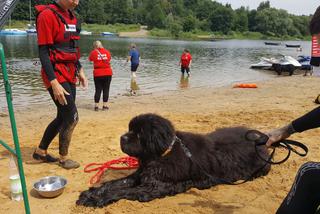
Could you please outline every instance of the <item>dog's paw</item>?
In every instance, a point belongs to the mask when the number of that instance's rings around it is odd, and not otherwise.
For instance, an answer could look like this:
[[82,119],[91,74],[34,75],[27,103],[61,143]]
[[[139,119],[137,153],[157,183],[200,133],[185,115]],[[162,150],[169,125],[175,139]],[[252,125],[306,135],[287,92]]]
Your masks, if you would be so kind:
[[93,196],[93,193],[89,190],[85,190],[87,191],[82,192],[79,197],[79,198],[76,202],[77,205],[79,205],[91,207],[95,207],[96,201]]
[[112,203],[116,200],[112,198],[112,197],[101,193],[103,193],[103,191],[99,191],[95,190],[95,191],[89,189],[81,193],[78,200],[76,202],[77,206],[78,205],[89,207],[103,207]]

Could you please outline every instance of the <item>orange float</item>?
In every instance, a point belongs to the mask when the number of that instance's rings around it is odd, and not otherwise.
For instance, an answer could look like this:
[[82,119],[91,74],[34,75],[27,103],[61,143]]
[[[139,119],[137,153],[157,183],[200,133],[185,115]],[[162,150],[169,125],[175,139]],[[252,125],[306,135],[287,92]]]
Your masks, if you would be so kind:
[[254,83],[239,83],[237,84],[236,84],[232,87],[235,88],[257,88],[257,85]]

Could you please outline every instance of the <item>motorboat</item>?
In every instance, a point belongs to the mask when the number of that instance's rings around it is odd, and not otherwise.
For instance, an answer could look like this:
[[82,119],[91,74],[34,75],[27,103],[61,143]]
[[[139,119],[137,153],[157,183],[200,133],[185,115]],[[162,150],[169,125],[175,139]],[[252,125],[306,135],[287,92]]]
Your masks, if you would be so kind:
[[284,45],[288,48],[299,48],[302,46],[299,44],[286,44]]
[[81,30],[80,35],[92,35],[92,32],[84,30]]
[[311,58],[312,57],[308,56],[301,55],[297,57],[299,58],[297,59],[301,65],[301,70],[311,70],[311,66],[310,64]]
[[282,43],[279,42],[264,42],[265,45],[278,46]]
[[116,36],[117,34],[116,33],[108,32],[102,32],[101,35],[106,36]]
[[282,56],[279,58],[267,58],[263,57],[261,58],[259,63],[250,65],[250,68],[257,69],[262,69],[275,70],[279,76],[280,74],[281,76],[282,72],[289,72],[289,75],[293,75],[295,69],[296,70],[297,68],[301,68],[301,63],[292,57],[290,56]]
[[0,30],[0,35],[25,35],[28,33],[24,30],[22,30],[11,28],[10,29],[6,29]]
[[30,29],[26,29],[26,32],[29,34],[36,34],[37,32],[38,31],[34,28],[28,28]]
[[29,25],[28,23],[27,26],[26,32],[29,34],[36,34],[37,32],[35,24],[31,24],[31,20]]

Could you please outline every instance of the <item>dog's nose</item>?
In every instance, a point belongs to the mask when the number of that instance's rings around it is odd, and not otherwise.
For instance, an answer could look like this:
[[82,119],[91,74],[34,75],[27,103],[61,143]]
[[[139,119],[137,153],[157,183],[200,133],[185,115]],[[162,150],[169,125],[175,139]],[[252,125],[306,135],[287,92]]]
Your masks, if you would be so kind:
[[124,135],[122,135],[120,139],[122,141],[127,141],[128,140],[128,136]]

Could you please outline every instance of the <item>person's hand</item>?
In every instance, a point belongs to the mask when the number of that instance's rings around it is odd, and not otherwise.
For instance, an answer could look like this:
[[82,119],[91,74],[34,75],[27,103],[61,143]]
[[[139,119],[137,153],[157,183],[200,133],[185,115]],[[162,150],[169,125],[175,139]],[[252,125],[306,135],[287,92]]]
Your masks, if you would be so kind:
[[291,124],[286,126],[285,126],[281,128],[275,129],[273,130],[268,133],[267,134],[269,138],[266,144],[267,147],[271,147],[273,143],[275,143],[281,140],[283,140],[289,137],[290,135],[289,131],[289,126],[291,126]]
[[81,68],[79,72],[79,76],[80,84],[83,89],[87,89],[88,85],[88,81],[85,75],[83,68]]
[[52,87],[54,98],[55,100],[59,100],[57,101],[62,105],[66,105],[68,104],[66,99],[65,96],[66,95],[70,95],[61,85],[57,80],[58,79],[55,79],[50,82]]

